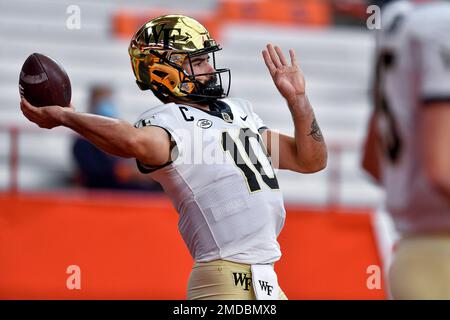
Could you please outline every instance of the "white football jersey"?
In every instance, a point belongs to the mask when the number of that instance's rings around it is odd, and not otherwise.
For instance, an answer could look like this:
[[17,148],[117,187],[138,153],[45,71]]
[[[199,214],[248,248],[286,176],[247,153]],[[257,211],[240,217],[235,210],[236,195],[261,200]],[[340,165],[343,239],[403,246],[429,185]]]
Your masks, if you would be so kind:
[[153,108],[141,115],[136,127],[152,125],[164,128],[176,144],[172,151],[173,161],[157,169],[138,163],[140,170],[148,173],[161,184],[179,214],[179,230],[192,256],[196,261],[205,262],[220,259],[249,264],[264,263],[271,263],[278,260],[281,255],[277,238],[284,224],[285,218],[285,210],[282,196],[276,176],[258,131],[265,128],[263,121],[253,112],[250,102],[239,99],[224,99],[216,103],[216,110],[206,111],[191,106],[171,103]]
[[[383,153],[381,161],[382,180],[386,193],[386,204],[399,232],[404,233],[450,230],[450,204],[431,184],[426,175],[419,143],[421,135],[419,124],[424,105],[427,101],[440,100],[450,101],[450,3],[434,3],[419,6],[412,10],[404,7],[408,14],[401,14],[395,19],[387,19],[389,24],[383,26],[382,35],[379,39],[377,51],[382,62],[378,80],[380,94],[378,102],[378,128],[381,136]],[[387,7],[385,16],[390,11]]]

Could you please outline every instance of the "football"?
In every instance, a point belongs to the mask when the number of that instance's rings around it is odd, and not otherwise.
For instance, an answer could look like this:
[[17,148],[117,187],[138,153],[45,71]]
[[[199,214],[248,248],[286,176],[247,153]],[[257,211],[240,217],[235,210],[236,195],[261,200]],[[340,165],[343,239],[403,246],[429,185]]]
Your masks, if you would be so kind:
[[71,100],[71,86],[69,77],[63,67],[55,60],[45,55],[38,53],[33,53],[25,61],[20,72],[19,87],[20,96],[25,98],[33,105],[37,107],[52,105],[58,105],[64,107],[69,107]]

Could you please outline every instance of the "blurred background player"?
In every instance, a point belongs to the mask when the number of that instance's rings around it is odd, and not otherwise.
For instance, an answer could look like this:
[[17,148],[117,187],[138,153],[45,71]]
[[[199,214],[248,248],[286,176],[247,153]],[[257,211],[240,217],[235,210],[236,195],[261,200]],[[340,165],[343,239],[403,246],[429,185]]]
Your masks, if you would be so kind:
[[179,213],[179,230],[195,261],[188,287],[188,299],[286,299],[279,287],[273,265],[282,256],[277,238],[284,224],[285,212],[283,200],[269,154],[277,158],[276,167],[306,173],[322,170],[326,166],[327,154],[324,140],[306,95],[304,77],[297,64],[294,51],[290,50],[290,64],[279,48],[268,45],[263,52],[263,58],[276,87],[287,102],[295,127],[295,137],[280,134],[267,128],[253,110],[249,102],[241,99],[226,99],[229,88],[223,78],[229,73],[229,69],[216,69],[215,54],[220,48],[201,24],[188,16],[170,15],[153,19],[139,29],[130,43],[129,52],[137,84],[142,90],[150,89],[164,104],[153,108],[141,115],[135,127],[126,122],[96,115],[77,113],[71,108],[52,106],[37,108],[25,101],[21,102],[22,111],[27,118],[45,128],[51,128],[62,125],[71,128],[108,153],[127,158],[136,158],[140,170],[160,182]]
[[[87,188],[114,189],[152,191],[162,191],[160,185],[151,179],[140,174],[132,161],[111,155],[104,152],[82,136],[78,135],[74,141],[72,151],[78,169],[75,178],[78,183]],[[106,85],[94,85],[90,88],[89,99],[89,103],[87,112],[106,117],[115,118],[119,118],[118,111],[113,98],[113,91],[111,87]]]
[[397,1],[383,8],[382,20],[383,28],[377,38],[377,63],[375,81],[375,107],[367,138],[363,166],[386,190],[386,208],[391,215],[401,239],[396,244],[392,263],[389,273],[390,288],[393,299],[450,299],[450,150],[448,146],[450,133],[450,3],[434,2],[421,5],[406,1]]

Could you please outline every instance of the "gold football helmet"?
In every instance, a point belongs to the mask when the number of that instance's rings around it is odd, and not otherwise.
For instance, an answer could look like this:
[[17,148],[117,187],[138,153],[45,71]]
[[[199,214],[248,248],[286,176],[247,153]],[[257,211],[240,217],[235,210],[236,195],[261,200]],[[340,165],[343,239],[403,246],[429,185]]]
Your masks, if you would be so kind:
[[[132,68],[139,88],[143,90],[151,89],[157,97],[164,102],[170,99],[193,101],[211,101],[228,96],[232,76],[229,69],[216,69],[214,52],[222,50],[203,25],[194,19],[183,15],[164,15],[149,21],[142,26],[133,37],[129,46],[129,52]],[[200,75],[190,74],[182,67],[187,58],[192,70],[191,57],[212,53],[214,73],[200,74],[204,76],[210,75],[212,80],[205,84],[195,78]],[[228,73],[228,89],[224,90],[222,79],[224,73]]]

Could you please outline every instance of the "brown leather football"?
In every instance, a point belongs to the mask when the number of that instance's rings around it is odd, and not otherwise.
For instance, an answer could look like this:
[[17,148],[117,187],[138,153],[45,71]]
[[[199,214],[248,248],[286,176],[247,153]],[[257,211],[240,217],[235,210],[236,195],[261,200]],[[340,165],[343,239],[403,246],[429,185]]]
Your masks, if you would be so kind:
[[71,97],[71,86],[69,77],[63,67],[55,60],[45,55],[38,53],[32,53],[26,60],[23,65],[20,73],[19,86],[19,90],[21,97],[25,97],[32,105],[39,107],[43,106],[56,105],[67,107],[70,105]]

